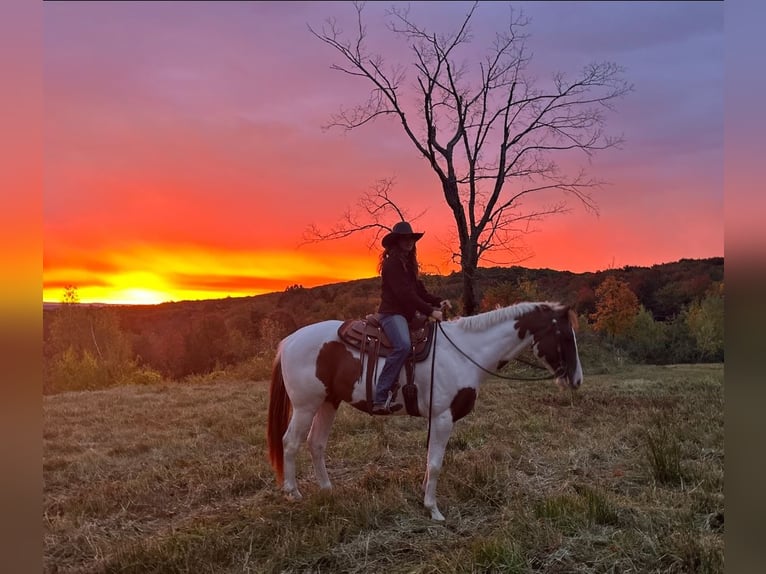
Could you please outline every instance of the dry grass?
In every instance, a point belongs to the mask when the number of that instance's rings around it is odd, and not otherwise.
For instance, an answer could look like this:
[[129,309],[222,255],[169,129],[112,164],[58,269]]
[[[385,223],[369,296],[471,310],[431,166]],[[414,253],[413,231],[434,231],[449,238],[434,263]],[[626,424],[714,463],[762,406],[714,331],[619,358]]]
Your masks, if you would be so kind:
[[44,563],[46,572],[520,572],[723,572],[723,365],[636,367],[617,373],[587,377],[584,388],[572,397],[547,384],[490,380],[482,387],[475,411],[457,424],[449,445],[437,496],[447,524],[432,523],[422,506],[421,483],[425,460],[426,423],[422,418],[370,418],[345,405],[338,416],[328,448],[328,468],[336,489],[331,493],[318,492],[305,448],[299,460],[299,484],[305,497],[300,503],[287,502],[278,492],[265,454],[266,384],[246,382],[186,385],[166,384],[44,397]]

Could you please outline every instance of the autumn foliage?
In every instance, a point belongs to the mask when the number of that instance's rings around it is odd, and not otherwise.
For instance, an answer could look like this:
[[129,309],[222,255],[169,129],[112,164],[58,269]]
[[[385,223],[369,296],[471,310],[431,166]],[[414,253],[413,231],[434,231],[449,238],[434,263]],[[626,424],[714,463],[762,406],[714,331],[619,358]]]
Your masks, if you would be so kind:
[[611,339],[618,335],[623,333],[630,327],[639,311],[639,302],[637,297],[626,282],[620,280],[613,276],[606,278],[602,284],[595,290],[596,302],[596,312],[592,314],[591,318],[594,322],[594,330],[605,334]]

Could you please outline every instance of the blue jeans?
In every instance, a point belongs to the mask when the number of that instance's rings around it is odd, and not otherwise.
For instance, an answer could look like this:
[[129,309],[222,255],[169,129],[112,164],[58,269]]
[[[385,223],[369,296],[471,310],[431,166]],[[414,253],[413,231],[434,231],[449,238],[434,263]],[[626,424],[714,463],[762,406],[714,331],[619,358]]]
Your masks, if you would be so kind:
[[387,357],[377,383],[374,399],[374,404],[381,404],[386,402],[389,392],[399,377],[400,371],[411,352],[411,342],[408,323],[404,316],[397,314],[383,314],[380,319],[381,325],[393,347],[392,351]]

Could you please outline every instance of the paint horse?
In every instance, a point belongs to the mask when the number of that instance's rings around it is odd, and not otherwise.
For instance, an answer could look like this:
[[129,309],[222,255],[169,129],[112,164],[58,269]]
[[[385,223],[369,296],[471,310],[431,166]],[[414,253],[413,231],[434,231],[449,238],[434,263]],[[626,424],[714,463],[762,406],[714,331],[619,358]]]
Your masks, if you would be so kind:
[[[455,422],[473,410],[480,384],[496,368],[530,347],[561,388],[578,389],[583,377],[576,341],[577,317],[573,310],[558,303],[544,302],[524,302],[476,315],[441,322],[427,360],[417,363],[414,375],[419,415],[429,419],[429,436],[424,483],[424,504],[434,520],[445,520],[436,503],[436,488],[447,443]],[[301,498],[296,481],[296,454],[306,440],[320,489],[331,489],[331,484],[325,464],[325,450],[335,416],[341,402],[346,402],[363,411],[370,412],[364,381],[367,367],[381,370],[384,359],[365,367],[358,350],[345,344],[338,336],[341,320],[329,320],[301,327],[280,342],[274,363],[270,391],[267,430],[267,441],[271,464],[286,496],[294,501]],[[403,393],[398,393],[395,402],[403,404]],[[401,369],[400,384],[404,384],[405,369]],[[407,410],[400,408],[393,415],[403,415]]]

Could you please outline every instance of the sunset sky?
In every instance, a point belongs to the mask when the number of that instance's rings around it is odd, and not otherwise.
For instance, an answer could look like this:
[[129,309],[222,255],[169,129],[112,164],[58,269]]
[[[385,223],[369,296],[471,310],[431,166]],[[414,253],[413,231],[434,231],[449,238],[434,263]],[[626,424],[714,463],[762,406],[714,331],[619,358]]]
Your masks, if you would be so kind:
[[[327,230],[379,179],[396,178],[390,195],[412,214],[424,213],[412,225],[426,234],[417,246],[424,271],[438,273],[455,271],[444,246],[454,234],[454,224],[435,176],[395,122],[380,121],[348,133],[322,129],[334,112],[364,100],[369,86],[330,69],[341,56],[309,33],[331,15],[346,23],[355,13],[347,2],[50,2],[44,4],[44,91],[43,300],[60,302],[65,285],[76,285],[82,302],[146,303],[260,294],[298,283],[305,287],[375,276],[379,251],[363,236],[301,246],[304,231],[312,224]],[[598,216],[571,202],[572,211],[543,221],[525,240],[529,255],[520,265],[578,272],[724,255],[723,160],[724,4],[716,2],[514,2],[530,19],[528,45],[535,75],[543,80],[559,70],[574,75],[589,61],[611,60],[625,67],[625,78],[635,87],[608,117],[607,132],[625,135],[623,148],[604,151],[591,160],[570,157],[562,167],[574,170],[587,165],[590,175],[610,182],[595,193]],[[412,19],[445,33],[458,25],[471,3],[412,2]],[[508,17],[506,2],[481,3],[474,22],[476,59]],[[365,11],[371,41],[383,46],[392,61],[412,63],[406,47],[397,46],[383,24],[383,11],[390,3],[369,3]]]

